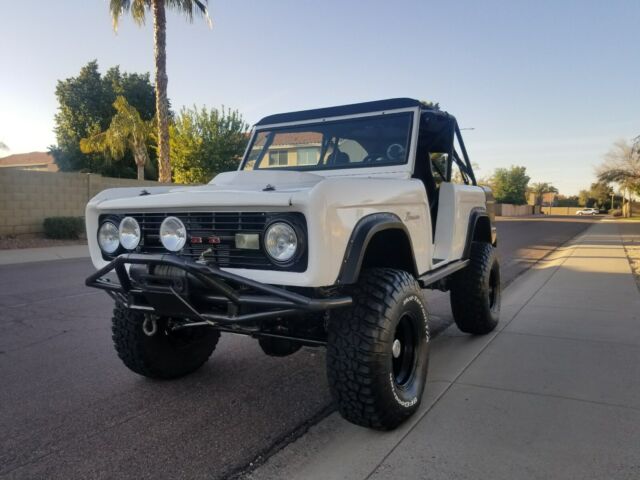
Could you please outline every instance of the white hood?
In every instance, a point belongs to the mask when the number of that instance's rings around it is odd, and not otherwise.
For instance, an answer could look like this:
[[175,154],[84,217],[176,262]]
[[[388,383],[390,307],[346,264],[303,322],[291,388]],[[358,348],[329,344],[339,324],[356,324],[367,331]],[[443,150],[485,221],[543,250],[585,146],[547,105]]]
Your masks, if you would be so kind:
[[326,178],[322,176],[303,172],[275,170],[264,170],[260,171],[242,171],[226,172],[218,175],[206,186],[177,186],[116,189],[102,192],[92,200],[100,210],[140,210],[166,208],[228,206],[257,207],[289,206],[294,193],[309,190]]

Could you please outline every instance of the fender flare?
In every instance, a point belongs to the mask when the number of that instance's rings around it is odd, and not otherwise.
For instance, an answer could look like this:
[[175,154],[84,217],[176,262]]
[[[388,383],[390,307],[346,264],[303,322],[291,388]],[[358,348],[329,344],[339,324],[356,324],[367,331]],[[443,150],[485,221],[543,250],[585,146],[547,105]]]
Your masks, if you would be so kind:
[[[461,259],[465,260],[469,258],[471,249],[471,245],[476,236],[476,230],[478,223],[480,220],[488,222],[489,228],[489,237],[484,239],[494,246],[497,246],[497,240],[495,232],[495,228],[491,223],[490,217],[485,208],[479,207],[474,207],[470,213],[465,245]],[[486,232],[484,232],[485,236]]]
[[413,272],[410,272],[417,277],[418,273],[410,235],[406,226],[397,215],[390,213],[374,213],[361,218],[356,224],[351,234],[336,283],[341,285],[355,283],[358,279],[367,248],[372,238],[378,233],[387,230],[400,230],[405,234],[411,247],[411,257]]

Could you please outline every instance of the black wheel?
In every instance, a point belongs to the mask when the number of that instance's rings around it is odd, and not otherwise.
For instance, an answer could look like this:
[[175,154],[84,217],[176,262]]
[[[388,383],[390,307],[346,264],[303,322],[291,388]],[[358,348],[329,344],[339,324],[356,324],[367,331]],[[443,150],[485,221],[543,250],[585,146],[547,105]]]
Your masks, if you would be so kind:
[[157,317],[128,309],[117,302],[112,321],[112,336],[118,356],[130,370],[149,378],[166,379],[181,377],[195,371],[207,361],[215,348],[220,336],[219,332],[209,327],[196,327],[173,331],[169,327],[171,319],[164,317]]
[[302,346],[299,342],[283,339],[271,337],[260,337],[258,341],[261,348],[266,355],[277,357],[282,357],[291,355],[297,352]]
[[472,242],[469,263],[467,267],[454,274],[451,283],[450,300],[455,322],[461,331],[472,334],[486,334],[494,330],[499,320],[501,295],[500,278],[500,271],[495,249],[491,244],[483,242]]
[[355,303],[351,308],[336,311],[328,323],[327,372],[331,392],[343,417],[354,424],[381,430],[389,430],[395,428],[415,412],[419,406],[426,381],[429,349],[429,330],[427,309],[420,286],[408,272],[390,269],[372,269],[363,273],[359,281],[350,291]]

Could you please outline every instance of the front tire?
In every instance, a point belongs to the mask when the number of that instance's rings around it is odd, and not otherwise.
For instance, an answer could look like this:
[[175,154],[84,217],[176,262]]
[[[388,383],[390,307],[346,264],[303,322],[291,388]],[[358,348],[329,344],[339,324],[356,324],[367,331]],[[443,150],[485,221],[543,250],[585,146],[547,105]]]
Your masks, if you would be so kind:
[[220,337],[220,332],[209,327],[192,327],[177,331],[170,330],[169,325],[170,319],[163,317],[152,317],[155,323],[151,323],[147,314],[129,309],[117,302],[114,311],[112,321],[112,337],[117,354],[124,364],[132,371],[146,377],[157,379],[169,379],[181,377],[193,372],[202,366],[208,359],[214,350]]
[[490,243],[482,242],[472,242],[469,263],[466,268],[455,273],[452,278],[450,293],[450,301],[455,322],[459,329],[466,333],[480,335],[489,333],[495,329],[499,321],[501,294],[499,265],[495,249]]
[[429,329],[426,305],[419,285],[409,273],[392,269],[374,269],[363,272],[359,281],[352,289],[354,304],[351,308],[337,311],[331,318],[328,325],[327,372],[331,392],[341,414],[346,420],[361,426],[382,430],[389,430],[398,426],[418,409],[426,382],[429,348]]

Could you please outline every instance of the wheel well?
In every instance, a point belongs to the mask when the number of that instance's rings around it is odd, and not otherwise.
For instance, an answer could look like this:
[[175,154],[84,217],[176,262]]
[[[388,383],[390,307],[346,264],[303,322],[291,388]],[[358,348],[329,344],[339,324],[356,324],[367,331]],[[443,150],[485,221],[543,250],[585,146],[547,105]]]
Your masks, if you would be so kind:
[[369,240],[362,262],[360,272],[366,268],[384,267],[389,268],[393,268],[405,271],[417,276],[416,268],[411,243],[405,231],[396,228],[379,231]]
[[492,236],[490,220],[488,216],[481,216],[476,220],[472,240],[475,241],[480,241],[490,243],[492,242]]

